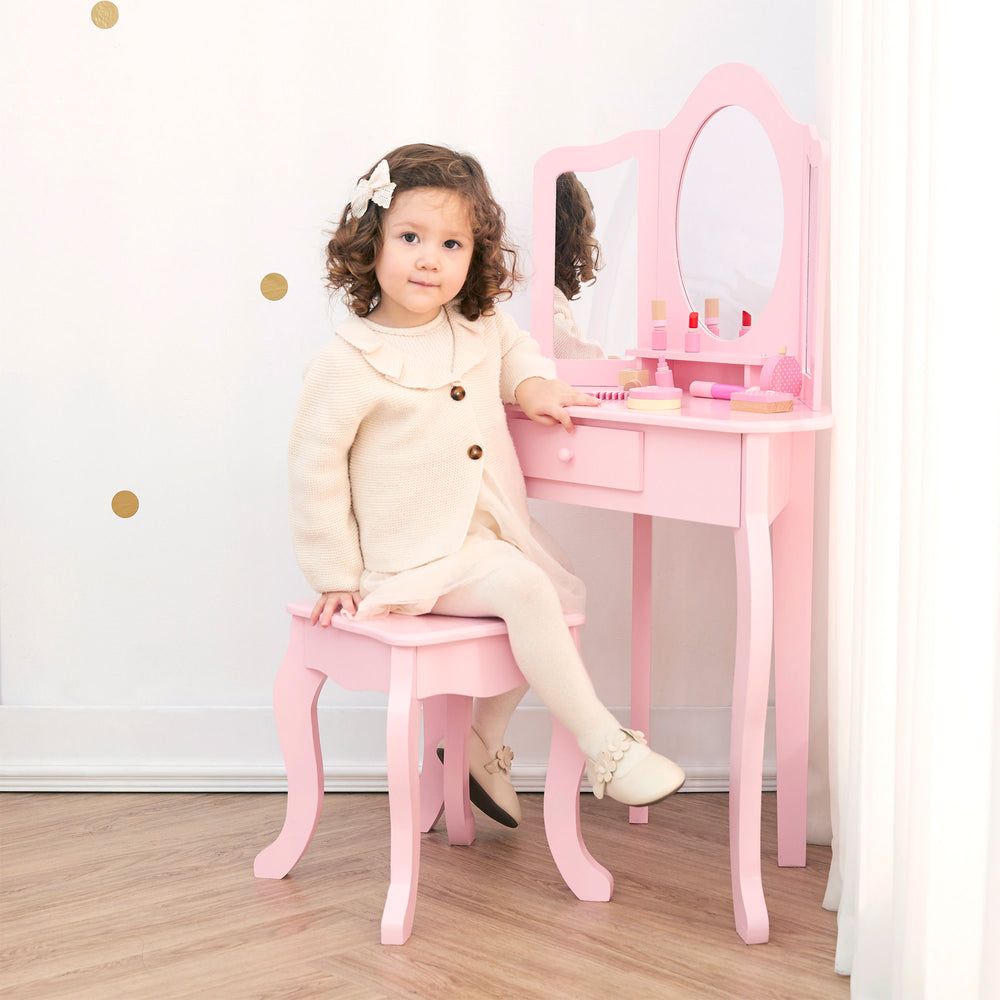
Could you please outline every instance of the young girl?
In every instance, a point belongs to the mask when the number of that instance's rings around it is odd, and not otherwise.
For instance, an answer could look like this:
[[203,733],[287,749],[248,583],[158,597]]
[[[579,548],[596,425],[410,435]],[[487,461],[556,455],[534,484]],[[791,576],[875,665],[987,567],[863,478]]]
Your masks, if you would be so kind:
[[[538,539],[527,510],[525,488],[506,423],[504,403],[517,402],[530,419],[572,430],[567,405],[596,405],[596,400],[553,378],[554,363],[542,357],[533,339],[493,307],[516,278],[516,256],[504,239],[505,218],[476,159],[439,146],[413,144],[391,151],[358,183],[328,246],[328,284],[343,293],[352,314],[307,372],[290,444],[291,517],[297,556],[307,579],[319,594],[311,622],[327,628],[335,612],[365,617],[395,611],[504,618],[515,658],[526,679],[555,717],[571,730],[587,758],[587,772],[595,792],[633,805],[654,802],[677,790],[685,778],[679,766],[649,750],[641,734],[622,728],[597,697],[564,621],[564,609],[582,609],[583,586]],[[502,742],[508,722],[525,689],[475,702],[469,788],[477,805],[505,825],[516,826],[521,812],[509,776],[511,752]]]

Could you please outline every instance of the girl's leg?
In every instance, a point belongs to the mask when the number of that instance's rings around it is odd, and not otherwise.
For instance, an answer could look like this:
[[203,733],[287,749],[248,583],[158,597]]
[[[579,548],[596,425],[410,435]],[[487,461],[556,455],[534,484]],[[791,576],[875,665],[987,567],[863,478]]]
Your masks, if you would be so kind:
[[[502,617],[507,625],[513,654],[523,675],[556,719],[572,733],[588,760],[588,773],[598,795],[603,794],[604,784],[614,778],[616,785],[607,784],[609,794],[623,802],[636,797],[643,799],[630,805],[654,801],[677,789],[683,781],[683,772],[673,763],[653,753],[626,733],[598,697],[569,632],[555,588],[543,570],[511,546],[499,541],[481,547],[488,570],[481,578],[438,599],[433,610],[441,614]],[[514,708],[504,704],[508,719]]]
[[502,746],[509,721],[528,689],[527,684],[505,693],[487,698],[477,698],[474,704],[472,725],[487,747],[495,750]]

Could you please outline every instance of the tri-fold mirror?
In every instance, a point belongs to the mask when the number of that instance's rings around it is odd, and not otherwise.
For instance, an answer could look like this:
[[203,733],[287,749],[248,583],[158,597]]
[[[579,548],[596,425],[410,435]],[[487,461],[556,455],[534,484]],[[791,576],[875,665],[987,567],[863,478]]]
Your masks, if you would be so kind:
[[[662,129],[634,131],[599,145],[554,148],[539,159],[534,178],[532,330],[544,353],[556,359],[560,377],[578,386],[616,386],[620,369],[664,356],[681,377],[752,385],[765,360],[783,349],[800,363],[803,373],[802,401],[820,409],[826,226],[822,193],[828,151],[813,127],[796,122],[766,78],[750,66],[732,63],[716,67],[699,84],[674,120]],[[653,340],[652,302],[664,302],[667,341]],[[690,315],[699,312],[698,351],[684,350]]]

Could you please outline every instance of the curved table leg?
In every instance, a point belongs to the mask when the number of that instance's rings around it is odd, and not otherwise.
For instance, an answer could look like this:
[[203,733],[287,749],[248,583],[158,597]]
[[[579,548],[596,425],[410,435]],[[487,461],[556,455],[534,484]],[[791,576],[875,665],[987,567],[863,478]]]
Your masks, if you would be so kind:
[[[648,737],[650,729],[651,674],[652,570],[652,515],[633,514],[632,593],[631,678],[630,688],[631,706],[631,728],[644,732]],[[648,806],[633,807],[629,807],[629,823],[644,824],[648,822]]]
[[772,524],[774,580],[775,717],[776,721],[778,860],[779,866],[804,866],[806,862],[806,841],[811,635],[815,434],[810,432],[791,435],[790,492],[788,502]]
[[416,649],[394,647],[391,656],[387,719],[387,765],[390,814],[390,883],[381,923],[381,943],[386,944],[403,944],[411,934],[419,873],[420,849],[420,796],[417,760],[420,704],[416,697]]
[[559,871],[571,890],[579,899],[587,901],[610,901],[614,883],[612,875],[591,856],[583,841],[580,825],[579,803],[580,795],[579,788],[584,762],[583,755],[571,733],[553,718],[551,749],[545,785],[543,809],[545,830],[551,853]]
[[729,800],[731,873],[736,929],[747,945],[768,941],[769,925],[761,878],[760,851],[760,831],[763,755],[770,668],[773,605],[771,553],[767,507],[767,438],[748,434],[744,439],[744,506],[741,526],[734,532],[738,586],[736,650],[731,731]]
[[283,878],[303,855],[316,829],[323,801],[324,781],[316,705],[326,675],[306,668],[303,663],[304,628],[308,627],[301,619],[294,619],[289,646],[276,678],[274,689],[274,708],[277,731],[286,767],[288,787],[285,822],[278,838],[258,854],[254,863],[254,874],[261,878]]

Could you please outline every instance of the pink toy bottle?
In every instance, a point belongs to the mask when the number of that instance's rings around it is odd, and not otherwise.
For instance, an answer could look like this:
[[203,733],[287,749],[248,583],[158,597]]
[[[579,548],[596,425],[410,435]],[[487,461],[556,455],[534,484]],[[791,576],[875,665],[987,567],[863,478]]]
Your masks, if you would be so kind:
[[654,376],[656,386],[662,388],[674,388],[673,374],[667,363],[666,358],[661,357]]
[[710,333],[716,337],[719,337],[719,298],[707,298],[705,301],[705,324]]
[[667,349],[666,321],[666,305],[664,300],[653,300],[651,304],[652,312],[652,333],[651,344],[653,350],[660,351]]
[[766,360],[762,368],[760,378],[760,388],[765,391],[769,390],[791,394],[796,397],[801,393],[803,380],[802,370],[796,358],[786,355],[786,346],[780,346],[778,355],[770,357]]

